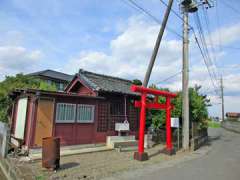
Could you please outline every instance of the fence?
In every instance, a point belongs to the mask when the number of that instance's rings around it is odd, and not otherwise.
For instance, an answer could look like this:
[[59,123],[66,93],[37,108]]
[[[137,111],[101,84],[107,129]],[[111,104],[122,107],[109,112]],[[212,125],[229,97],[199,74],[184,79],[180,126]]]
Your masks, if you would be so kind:
[[199,129],[198,128],[198,123],[192,123],[192,127],[190,131],[191,131],[191,142],[190,140],[191,148],[192,150],[196,150],[200,148],[202,146],[206,144],[208,140],[208,132],[207,128]]
[[6,157],[8,149],[9,140],[10,136],[10,129],[8,125],[8,124],[1,122],[0,123],[0,156],[2,157]]
[[[189,129],[190,137],[190,146],[192,150],[196,150],[202,146],[207,143],[208,139],[208,133],[207,129],[198,129],[198,124],[196,123],[192,123],[192,127],[194,128]],[[178,129],[174,128],[172,130],[172,142],[175,147],[175,149],[178,145],[180,149],[182,146],[182,130],[180,127],[179,131],[179,135],[178,133]],[[153,137],[152,140],[156,143],[165,143],[166,139],[166,133],[165,129],[158,129],[153,133]],[[178,140],[178,135],[179,137],[179,143]]]

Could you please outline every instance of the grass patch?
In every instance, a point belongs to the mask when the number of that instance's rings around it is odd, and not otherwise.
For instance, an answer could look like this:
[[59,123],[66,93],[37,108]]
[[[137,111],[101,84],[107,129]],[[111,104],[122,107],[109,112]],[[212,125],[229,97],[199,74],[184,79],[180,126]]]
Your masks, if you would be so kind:
[[209,121],[208,122],[208,127],[213,128],[220,128],[221,126],[219,122]]
[[41,175],[39,176],[35,176],[35,180],[46,180],[45,176]]

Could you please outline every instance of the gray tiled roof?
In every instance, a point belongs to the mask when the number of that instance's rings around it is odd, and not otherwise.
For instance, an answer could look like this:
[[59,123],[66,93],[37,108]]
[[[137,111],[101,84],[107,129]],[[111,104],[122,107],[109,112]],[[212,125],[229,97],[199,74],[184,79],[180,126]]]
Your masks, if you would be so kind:
[[90,72],[80,69],[78,75],[78,77],[84,81],[94,90],[99,91],[112,92],[126,94],[134,95],[138,95],[138,94],[131,91],[130,88],[132,84],[132,81],[116,77],[105,75]]
[[28,74],[28,75],[37,76],[43,76],[52,78],[61,80],[70,82],[73,78],[75,76],[66,74],[65,73],[59,72],[52,70],[47,69],[47,70],[40,71]]

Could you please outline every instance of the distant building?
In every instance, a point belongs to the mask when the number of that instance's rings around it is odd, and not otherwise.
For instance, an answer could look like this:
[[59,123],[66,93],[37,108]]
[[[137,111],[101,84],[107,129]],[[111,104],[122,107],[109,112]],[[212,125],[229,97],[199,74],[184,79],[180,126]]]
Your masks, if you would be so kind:
[[47,70],[40,71],[28,74],[29,75],[33,76],[45,81],[46,82],[50,85],[52,85],[56,86],[57,90],[60,91],[64,91],[64,89],[67,85],[73,78],[75,76],[67,74],[60,72],[59,72],[52,70],[47,69]]
[[237,119],[235,120],[240,119],[240,113],[234,112],[227,112],[226,115],[227,118],[232,119]]

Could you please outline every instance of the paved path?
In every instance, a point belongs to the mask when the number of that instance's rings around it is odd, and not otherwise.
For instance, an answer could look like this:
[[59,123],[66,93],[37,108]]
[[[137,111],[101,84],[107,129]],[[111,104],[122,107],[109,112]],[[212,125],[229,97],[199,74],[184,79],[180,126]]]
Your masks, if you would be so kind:
[[213,180],[240,180],[240,134],[236,134],[222,129],[209,129],[210,140],[210,147],[203,147],[198,151],[187,157],[177,162],[173,162],[165,163],[143,168],[144,169],[124,173],[115,177],[110,178],[108,179],[134,180],[132,179],[144,180],[148,179],[153,180]]

